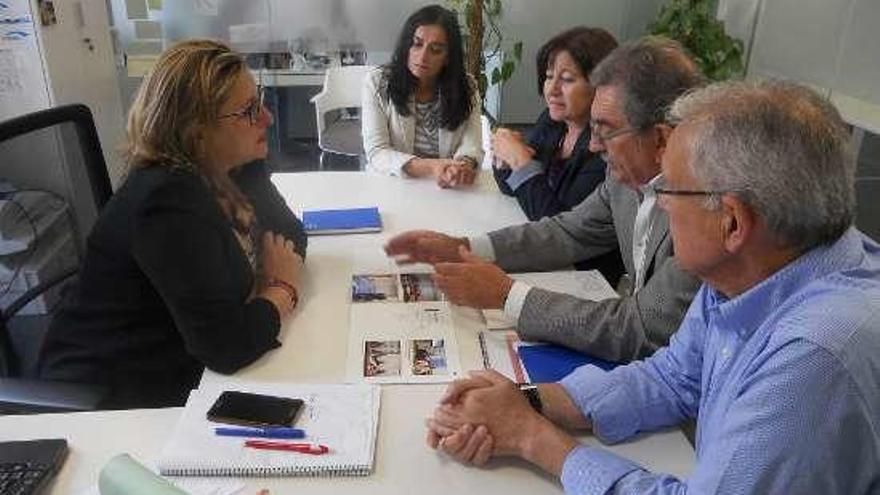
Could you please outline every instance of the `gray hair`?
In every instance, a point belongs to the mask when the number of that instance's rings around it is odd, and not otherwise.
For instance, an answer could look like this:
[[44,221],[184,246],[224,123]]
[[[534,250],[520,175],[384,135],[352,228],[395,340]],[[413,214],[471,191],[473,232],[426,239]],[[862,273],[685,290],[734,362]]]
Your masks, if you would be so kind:
[[657,36],[648,36],[621,45],[600,62],[590,75],[590,81],[593,86],[613,86],[619,88],[623,93],[624,106],[623,111],[630,125],[640,129],[646,129],[653,125],[664,121],[667,111],[676,98],[691,89],[705,84],[705,80],[699,68],[681,44],[669,39]]
[[855,207],[855,162],[847,127],[833,105],[811,90],[791,82],[767,80],[756,82],[723,82],[687,94],[676,101],[670,111],[670,121],[693,128],[690,166],[694,176],[706,189],[732,192],[753,208],[780,241],[789,246],[807,249],[837,240],[853,222]]

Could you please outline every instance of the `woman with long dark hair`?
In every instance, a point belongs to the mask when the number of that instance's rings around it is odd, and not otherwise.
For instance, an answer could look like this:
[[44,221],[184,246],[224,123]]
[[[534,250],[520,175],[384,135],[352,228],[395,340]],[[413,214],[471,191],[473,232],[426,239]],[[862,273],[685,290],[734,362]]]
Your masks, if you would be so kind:
[[418,10],[408,18],[398,40],[390,63],[375,70],[368,76],[364,86],[362,114],[364,147],[369,161],[368,169],[392,175],[411,177],[433,177],[441,188],[472,184],[476,168],[482,159],[479,93],[473,80],[465,71],[461,33],[455,13],[435,4]]

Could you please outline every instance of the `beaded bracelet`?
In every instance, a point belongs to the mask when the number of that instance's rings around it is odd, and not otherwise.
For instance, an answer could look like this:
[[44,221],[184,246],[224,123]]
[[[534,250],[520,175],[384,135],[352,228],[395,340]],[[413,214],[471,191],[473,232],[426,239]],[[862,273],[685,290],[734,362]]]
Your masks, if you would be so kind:
[[273,287],[278,288],[283,290],[287,293],[290,298],[292,306],[292,309],[296,307],[298,303],[298,292],[296,288],[290,283],[280,279],[274,278],[270,278],[268,281],[268,287]]

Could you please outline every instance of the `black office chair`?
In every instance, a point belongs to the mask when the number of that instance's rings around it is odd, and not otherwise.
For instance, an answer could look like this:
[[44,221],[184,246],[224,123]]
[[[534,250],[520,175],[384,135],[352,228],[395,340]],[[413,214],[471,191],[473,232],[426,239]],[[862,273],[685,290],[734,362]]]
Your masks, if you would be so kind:
[[[10,414],[96,410],[108,390],[103,386],[44,381],[27,377],[20,350],[10,332],[9,320],[35,299],[71,279],[77,273],[77,266],[71,266],[60,270],[18,296],[0,312],[0,414]],[[77,219],[94,218],[107,202],[112,194],[111,184],[91,112],[85,105],[75,104],[39,111],[0,123],[0,152],[8,151],[10,155],[20,156],[2,146],[33,135],[45,140],[45,133],[53,133],[60,143],[60,152],[65,154],[65,163],[81,166],[85,170],[67,171],[65,178],[75,182],[79,180],[86,182],[85,189],[90,192],[92,201],[84,201],[91,211],[84,215],[76,214]],[[26,337],[37,341],[34,346],[39,347],[44,332],[29,332],[36,335]],[[83,205],[82,198],[66,198],[72,203]],[[17,142],[19,150],[34,145],[26,142],[25,146]],[[79,225],[86,232],[91,225]],[[2,161],[7,164],[10,157],[4,157]],[[28,184],[27,188],[40,187]]]

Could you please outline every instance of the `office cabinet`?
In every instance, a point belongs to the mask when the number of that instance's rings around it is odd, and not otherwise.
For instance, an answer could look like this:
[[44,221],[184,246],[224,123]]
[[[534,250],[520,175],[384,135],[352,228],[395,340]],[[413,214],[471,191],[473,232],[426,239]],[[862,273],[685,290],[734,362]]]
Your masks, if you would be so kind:
[[[56,23],[42,24],[37,0],[2,0],[0,7],[0,121],[52,106],[74,103],[84,103],[92,110],[112,183],[118,184],[125,172],[120,148],[124,138],[124,121],[111,41],[106,1],[100,0],[66,0],[53,2]],[[18,186],[50,190],[66,198],[76,212],[77,237],[81,244],[95,217],[94,209],[82,165],[63,152],[66,136],[61,132],[48,132],[24,145],[11,144],[0,146],[0,177]]]

